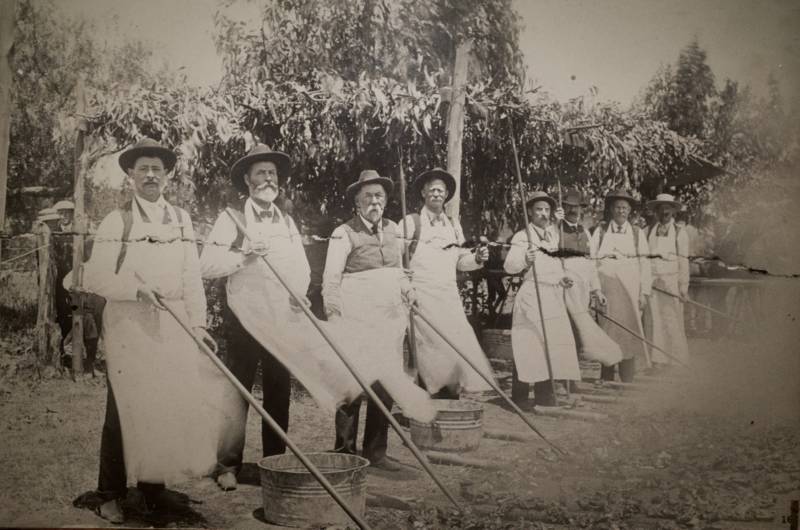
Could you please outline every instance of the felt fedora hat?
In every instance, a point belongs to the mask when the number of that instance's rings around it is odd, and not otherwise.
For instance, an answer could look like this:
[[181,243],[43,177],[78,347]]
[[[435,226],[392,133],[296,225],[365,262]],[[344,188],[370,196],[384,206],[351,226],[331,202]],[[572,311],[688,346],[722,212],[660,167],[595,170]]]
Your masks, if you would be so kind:
[[545,192],[543,191],[536,191],[529,194],[525,203],[526,208],[530,207],[534,203],[538,201],[545,201],[551,206],[551,210],[555,210],[556,206],[556,201]]
[[664,204],[673,206],[677,210],[681,210],[682,204],[676,200],[674,196],[670,194],[665,193],[661,193],[656,196],[656,198],[647,202],[647,206],[651,208],[655,208],[659,206]]
[[610,207],[612,202],[616,200],[623,200],[628,201],[632,209],[638,205],[638,202],[627,190],[621,189],[610,192],[606,195],[604,202],[607,207]]
[[448,195],[444,202],[446,203],[454,197],[456,186],[456,180],[450,173],[443,169],[439,168],[435,168],[418,175],[410,186],[410,189],[413,198],[419,198],[422,190],[426,183],[436,179],[442,180],[445,184]]
[[574,189],[569,189],[566,193],[563,198],[563,203],[567,205],[580,206],[587,206],[589,203],[585,196],[579,191]]
[[254,146],[247,154],[237,160],[231,168],[230,177],[234,186],[240,191],[247,193],[248,189],[244,177],[251,165],[257,162],[266,161],[275,163],[280,183],[288,174],[290,167],[290,158],[286,153],[272,150],[269,146],[259,143]]
[[351,204],[353,203],[356,195],[363,186],[369,184],[379,184],[383,186],[388,197],[393,191],[394,185],[391,179],[379,175],[377,171],[373,170],[365,170],[361,172],[357,181],[347,187],[346,194],[347,202]]
[[144,156],[149,157],[156,157],[161,159],[164,165],[166,172],[169,173],[174,168],[177,158],[174,152],[151,138],[145,137],[139,141],[129,149],[123,152],[119,157],[119,166],[126,172],[133,167],[137,159]]

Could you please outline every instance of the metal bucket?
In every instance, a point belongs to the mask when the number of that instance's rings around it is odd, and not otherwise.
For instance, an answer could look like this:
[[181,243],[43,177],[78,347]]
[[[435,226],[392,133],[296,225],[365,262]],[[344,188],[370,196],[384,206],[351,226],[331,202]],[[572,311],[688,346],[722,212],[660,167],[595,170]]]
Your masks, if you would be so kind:
[[[264,517],[269,522],[281,525],[299,527],[315,527],[329,525],[339,525],[346,526],[352,522],[348,516],[293,454],[264,457],[258,464],[261,479]],[[307,457],[320,471],[353,511],[363,516],[366,505],[366,468],[370,465],[367,459],[355,455],[320,452],[322,453],[306,453]]]
[[440,451],[459,452],[471,451],[477,449],[483,434],[482,420],[483,410],[482,405],[476,402],[467,400],[435,400],[437,408],[437,416],[432,424],[419,423],[411,418],[409,422],[412,441],[421,448]]

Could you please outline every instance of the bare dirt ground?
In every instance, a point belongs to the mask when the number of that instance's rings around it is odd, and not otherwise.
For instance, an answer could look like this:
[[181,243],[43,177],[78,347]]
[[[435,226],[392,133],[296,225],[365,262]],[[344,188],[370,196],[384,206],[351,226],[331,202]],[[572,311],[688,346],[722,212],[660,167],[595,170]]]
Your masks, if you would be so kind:
[[[435,465],[436,470],[467,510],[459,514],[424,473],[410,469],[391,479],[370,472],[367,520],[376,528],[479,528],[720,529],[790,528],[783,518],[789,515],[789,499],[800,499],[800,358],[796,326],[787,337],[760,333],[756,340],[735,336],[691,341],[692,371],[675,371],[658,381],[643,383],[643,390],[602,391],[619,399],[613,403],[578,402],[576,410],[600,412],[609,416],[605,421],[589,422],[530,415],[543,433],[571,454],[561,458],[539,440],[522,443],[484,438],[478,450],[467,455],[497,464],[497,470]],[[72,507],[75,496],[96,486],[99,442],[105,403],[105,382],[102,377],[76,383],[66,379],[4,380],[0,389],[0,526],[104,526],[104,521],[89,511]],[[239,490],[224,493],[208,478],[181,487],[191,500],[192,516],[130,521],[132,525],[178,527],[271,528],[259,519],[261,492],[255,465],[247,465]],[[304,451],[329,450],[333,444],[333,419],[319,410],[303,392],[296,392],[292,403],[290,433]],[[520,419],[486,395],[484,421],[486,428],[528,433]],[[259,418],[250,411],[246,462],[256,462],[260,455]],[[390,453],[404,463],[415,465],[412,455],[390,433]]]

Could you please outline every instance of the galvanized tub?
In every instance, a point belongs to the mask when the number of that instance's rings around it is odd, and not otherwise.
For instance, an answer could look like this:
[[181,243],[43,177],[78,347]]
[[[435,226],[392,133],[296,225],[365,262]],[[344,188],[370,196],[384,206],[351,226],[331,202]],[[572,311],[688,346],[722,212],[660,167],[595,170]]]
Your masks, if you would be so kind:
[[459,452],[471,451],[477,449],[483,434],[482,418],[483,412],[482,405],[476,402],[467,400],[435,400],[437,408],[437,416],[433,423],[429,424],[421,423],[411,419],[409,421],[412,440],[420,448],[440,451]]
[[[339,525],[346,526],[353,523],[348,516],[293,454],[264,457],[258,464],[261,479],[264,517],[269,522],[281,525],[299,527],[316,527],[330,525]],[[366,469],[369,465],[369,460],[355,455],[319,452],[321,453],[305,453],[309,460],[315,465],[341,496],[352,510],[363,516],[366,505]]]

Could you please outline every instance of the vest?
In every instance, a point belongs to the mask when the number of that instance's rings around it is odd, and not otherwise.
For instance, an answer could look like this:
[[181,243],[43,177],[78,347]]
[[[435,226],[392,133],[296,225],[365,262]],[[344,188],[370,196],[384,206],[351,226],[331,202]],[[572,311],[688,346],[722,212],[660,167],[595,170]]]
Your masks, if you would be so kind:
[[401,267],[401,255],[396,233],[396,225],[387,219],[382,219],[383,241],[381,242],[377,234],[373,234],[365,225],[359,216],[355,216],[344,225],[351,244],[351,250],[347,258],[344,273],[355,273],[378,268],[391,267]]
[[589,236],[585,228],[580,224],[574,229],[565,222],[562,222],[560,231],[562,235],[559,245],[560,249],[572,251],[577,254],[585,255],[589,255]]

